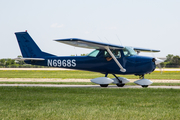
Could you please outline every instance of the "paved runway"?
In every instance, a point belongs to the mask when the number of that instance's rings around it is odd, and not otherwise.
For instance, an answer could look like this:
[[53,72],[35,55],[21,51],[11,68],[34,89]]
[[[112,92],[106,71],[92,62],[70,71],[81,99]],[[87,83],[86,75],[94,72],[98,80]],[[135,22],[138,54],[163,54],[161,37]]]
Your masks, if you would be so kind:
[[[8,86],[6,87],[10,86],[15,87],[19,86],[26,87],[69,87],[73,88],[77,87],[84,88],[82,87],[86,88],[84,87],[89,88],[102,88],[98,85],[60,85],[46,84],[0,84],[0,86]],[[180,89],[180,86],[150,86],[147,88],[157,88],[155,89],[159,88],[174,89]],[[134,86],[126,85],[123,87],[118,87],[115,85],[110,85],[106,88],[143,88],[140,86],[136,85]]]

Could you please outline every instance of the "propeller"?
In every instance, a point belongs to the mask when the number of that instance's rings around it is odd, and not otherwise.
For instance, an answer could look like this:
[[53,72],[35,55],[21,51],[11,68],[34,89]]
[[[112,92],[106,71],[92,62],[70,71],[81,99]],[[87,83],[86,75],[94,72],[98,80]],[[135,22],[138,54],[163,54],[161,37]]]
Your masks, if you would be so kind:
[[154,58],[156,59],[155,64],[157,65],[165,61],[163,60],[158,58]]
[[154,58],[156,59],[155,63],[158,67],[160,70],[162,75],[162,68],[160,64],[161,63],[165,61],[163,60],[158,58]]

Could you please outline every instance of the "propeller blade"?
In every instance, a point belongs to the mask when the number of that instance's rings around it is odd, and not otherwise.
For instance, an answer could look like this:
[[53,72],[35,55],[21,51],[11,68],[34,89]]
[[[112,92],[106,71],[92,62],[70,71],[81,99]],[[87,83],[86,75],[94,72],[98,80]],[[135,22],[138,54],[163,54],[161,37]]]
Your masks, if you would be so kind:
[[156,59],[155,64],[157,65],[163,62],[164,62],[164,60],[157,58]]
[[156,58],[155,64],[157,65],[161,72],[162,75],[162,68],[160,64],[161,63],[165,61],[158,58]]

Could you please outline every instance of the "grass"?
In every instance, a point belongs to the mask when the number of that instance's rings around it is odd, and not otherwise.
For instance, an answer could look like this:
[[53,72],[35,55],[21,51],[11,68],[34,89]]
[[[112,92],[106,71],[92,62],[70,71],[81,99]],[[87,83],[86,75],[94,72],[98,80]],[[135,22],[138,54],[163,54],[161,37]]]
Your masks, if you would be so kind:
[[45,119],[78,120],[94,120],[92,119],[101,120],[110,120],[125,119],[132,120],[147,119],[158,120],[156,119],[176,120],[180,119],[179,113],[180,101],[180,90],[176,89],[151,89],[147,88],[143,89],[130,89],[98,88],[57,88],[35,87],[0,87],[0,119],[19,119],[17,120],[26,119]]
[[[85,71],[73,70],[67,71],[69,70],[53,71],[49,71],[37,70],[39,71],[33,70],[26,71],[22,70],[0,70],[0,78],[60,78],[64,79],[73,78],[90,79],[104,76],[104,74],[93,72]],[[164,71],[161,75],[161,72],[157,71],[155,71],[151,74],[149,74],[145,75],[145,78],[148,79],[173,79],[180,80],[180,71]],[[134,75],[119,75],[117,76],[125,77],[129,79],[139,79],[139,77]],[[108,75],[108,77],[113,78],[115,77],[112,75]]]
[[[97,85],[97,84],[90,82],[0,82],[0,84],[48,84],[63,85]],[[149,86],[180,86],[180,83],[154,83]],[[134,83],[126,83],[126,85],[137,85]],[[112,85],[116,85],[114,84],[109,84]]]

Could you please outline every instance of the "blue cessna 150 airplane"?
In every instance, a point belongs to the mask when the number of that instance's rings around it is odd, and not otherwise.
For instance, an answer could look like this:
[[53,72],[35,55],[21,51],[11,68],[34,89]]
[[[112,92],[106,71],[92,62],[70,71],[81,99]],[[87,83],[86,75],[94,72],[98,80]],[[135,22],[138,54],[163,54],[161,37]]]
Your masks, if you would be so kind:
[[[116,74],[127,75],[131,74],[138,75],[140,79],[134,82],[135,83],[142,86],[143,87],[149,87],[147,86],[153,83],[149,80],[144,78],[144,75],[150,73],[154,71],[157,63],[158,65],[161,61],[158,59],[150,57],[140,56],[136,54],[141,51],[148,52],[160,52],[159,50],[155,50],[138,48],[127,47],[118,45],[104,43],[86,40],[74,38],[65,39],[61,39],[55,40],[55,41],[73,46],[91,49],[95,49],[95,50],[86,56],[57,56],[41,51],[41,50],[33,40],[30,35],[26,32],[16,32],[15,34],[22,54],[23,58],[18,58],[15,60],[24,60],[24,62],[28,64],[45,66],[63,68],[82,70],[97,72],[99,72],[105,74],[105,77],[101,77],[97,78],[91,80],[91,82],[98,84],[102,87],[107,87],[110,83],[114,83],[115,84],[119,87],[123,87],[129,80],[123,77],[117,77]],[[111,79],[107,77],[109,75],[107,74],[112,74],[115,78]]]

